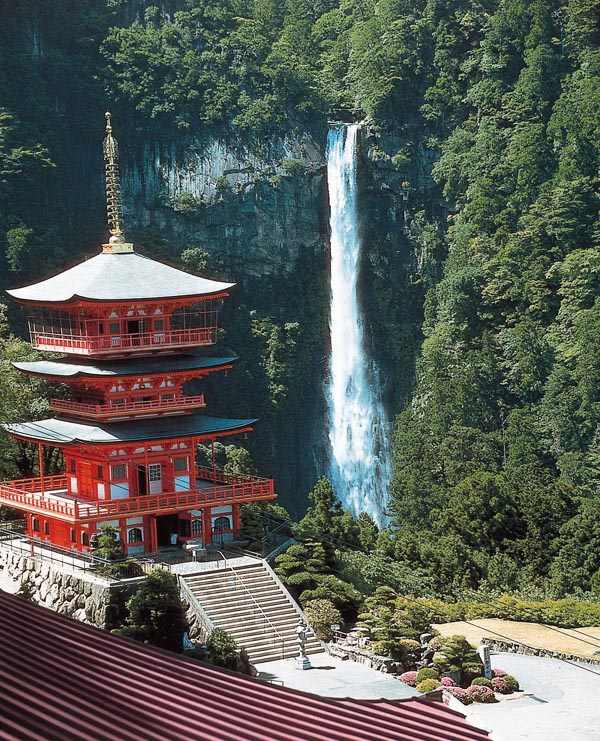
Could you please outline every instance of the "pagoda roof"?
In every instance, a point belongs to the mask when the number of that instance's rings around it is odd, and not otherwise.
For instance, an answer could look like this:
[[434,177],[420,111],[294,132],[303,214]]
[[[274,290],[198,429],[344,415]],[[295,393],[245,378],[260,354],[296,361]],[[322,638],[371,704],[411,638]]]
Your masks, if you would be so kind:
[[205,297],[225,292],[236,284],[219,282],[196,276],[134,252],[115,253],[103,252],[46,280],[17,289],[6,291],[14,298],[20,301],[45,303],[65,303],[81,300],[106,302],[197,297]]
[[63,377],[67,378],[86,377],[101,377],[124,376],[206,369],[208,370],[232,364],[238,360],[237,356],[208,357],[197,354],[171,356],[151,356],[142,358],[118,361],[93,363],[73,362],[68,360],[54,361],[43,360],[27,362],[12,362],[14,367],[26,373],[47,377]]
[[93,425],[80,422],[51,418],[33,422],[1,424],[6,431],[21,438],[61,445],[76,443],[95,444],[109,444],[210,435],[214,433],[227,433],[232,434],[252,426],[258,420],[254,419],[233,419],[212,417],[197,413],[196,414]]

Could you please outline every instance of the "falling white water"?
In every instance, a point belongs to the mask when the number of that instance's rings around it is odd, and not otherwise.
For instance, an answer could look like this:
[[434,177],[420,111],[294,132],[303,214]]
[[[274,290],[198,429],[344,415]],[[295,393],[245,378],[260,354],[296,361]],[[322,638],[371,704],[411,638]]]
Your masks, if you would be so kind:
[[331,448],[330,477],[335,490],[344,507],[356,514],[367,511],[380,525],[385,523],[385,507],[391,475],[388,423],[381,397],[381,389],[377,371],[366,355],[363,323],[357,295],[357,285],[361,248],[358,225],[357,202],[356,146],[358,125],[332,127],[328,133],[327,166],[330,206],[331,252],[331,348],[329,382],[327,391],[329,415],[329,439]]

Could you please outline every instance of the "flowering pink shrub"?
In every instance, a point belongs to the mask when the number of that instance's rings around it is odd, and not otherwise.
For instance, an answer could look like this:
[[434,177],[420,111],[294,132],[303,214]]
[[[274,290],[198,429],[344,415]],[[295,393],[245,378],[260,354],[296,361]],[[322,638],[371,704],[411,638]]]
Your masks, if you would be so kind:
[[493,668],[492,671],[493,677],[502,677],[506,676],[507,672],[504,670],[500,668]]
[[496,702],[494,691],[490,688],[483,685],[473,685],[466,690],[466,691],[474,702],[485,703],[492,703]]
[[493,677],[491,681],[493,690],[501,694],[509,694],[513,691],[510,685],[502,675],[497,677]]
[[408,671],[403,673],[399,677],[399,679],[406,684],[412,687],[416,687],[417,681],[417,671]]
[[442,686],[447,687],[455,687],[455,683],[456,684],[452,678],[445,676],[441,678],[441,682]]
[[469,694],[467,690],[460,687],[450,687],[446,689],[452,696],[459,700],[462,704],[468,705],[473,703],[473,698]]

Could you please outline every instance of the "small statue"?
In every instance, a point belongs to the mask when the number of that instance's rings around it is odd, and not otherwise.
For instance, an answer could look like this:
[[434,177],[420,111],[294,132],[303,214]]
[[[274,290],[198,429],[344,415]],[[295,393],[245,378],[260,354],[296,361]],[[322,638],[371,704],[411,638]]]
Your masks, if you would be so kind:
[[308,636],[309,631],[308,627],[303,619],[300,619],[296,628],[297,640],[299,646],[300,656],[305,658],[306,654],[306,640]]
[[296,668],[303,670],[312,668],[309,660],[306,654],[306,641],[309,636],[312,635],[312,630],[307,625],[305,621],[301,618],[298,623],[296,630],[297,640],[299,648],[299,654],[296,658]]

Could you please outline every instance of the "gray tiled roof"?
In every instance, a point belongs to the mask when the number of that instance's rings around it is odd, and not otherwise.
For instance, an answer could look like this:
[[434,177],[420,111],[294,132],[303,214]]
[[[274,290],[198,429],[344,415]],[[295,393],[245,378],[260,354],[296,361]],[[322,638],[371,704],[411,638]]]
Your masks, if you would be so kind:
[[257,419],[232,419],[212,417],[198,414],[123,422],[95,425],[53,418],[38,421],[13,424],[1,424],[9,432],[26,438],[56,444],[69,444],[74,442],[89,443],[103,443],[130,442],[168,438],[208,435],[212,433],[231,432],[253,425]]
[[43,376],[58,376],[71,378],[78,376],[118,376],[137,375],[200,369],[208,369],[233,363],[239,358],[235,356],[213,357],[205,357],[195,354],[171,356],[166,355],[119,361],[90,363],[63,361],[48,361],[44,360],[28,362],[12,362],[13,367],[27,373]]
[[128,253],[107,253],[103,252],[49,279],[18,289],[8,290],[9,294],[18,300],[40,302],[67,302],[78,298],[99,301],[142,300],[205,296],[225,291],[236,284],[218,282],[195,276],[134,252]]

